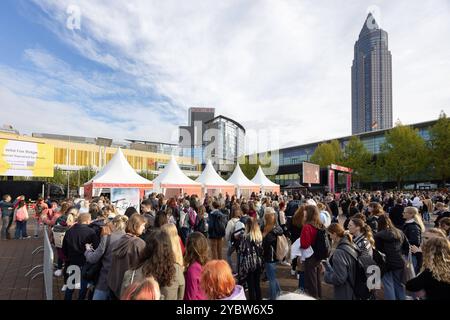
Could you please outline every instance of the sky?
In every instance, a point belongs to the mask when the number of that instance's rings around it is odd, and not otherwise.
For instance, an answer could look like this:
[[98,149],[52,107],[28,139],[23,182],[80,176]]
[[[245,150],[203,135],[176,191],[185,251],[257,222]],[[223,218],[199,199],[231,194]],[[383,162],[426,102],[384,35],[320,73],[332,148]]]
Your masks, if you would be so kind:
[[217,113],[239,121],[248,131],[247,153],[341,137],[351,135],[351,69],[353,48],[368,12],[372,12],[381,28],[388,32],[393,68],[393,119],[409,124],[436,119],[442,110],[450,113],[450,0],[423,1],[417,0],[358,0],[334,1],[292,0],[162,1],[140,0],[1,0],[0,8],[0,125],[10,124],[22,133],[40,132],[95,137],[109,137],[119,141],[130,139],[170,142],[178,142],[178,126],[187,124],[189,107],[215,107]]

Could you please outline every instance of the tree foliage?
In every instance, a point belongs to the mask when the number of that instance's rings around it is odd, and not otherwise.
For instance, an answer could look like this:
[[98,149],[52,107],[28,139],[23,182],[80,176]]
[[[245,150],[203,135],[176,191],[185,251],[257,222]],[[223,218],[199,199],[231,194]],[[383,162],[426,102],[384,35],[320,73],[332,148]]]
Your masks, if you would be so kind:
[[426,159],[428,150],[425,142],[416,129],[399,124],[399,125],[392,129],[385,134],[385,141],[381,146],[381,151],[378,158],[378,166],[382,175],[394,178],[397,183],[397,187],[400,189],[405,178],[418,173],[425,168],[427,162]]
[[372,156],[365,146],[358,137],[352,136],[349,141],[349,143],[345,146],[343,154],[343,165],[352,169],[353,169],[352,180],[355,182],[368,181],[373,174]]
[[329,143],[323,143],[318,146],[315,150],[313,154],[310,158],[311,162],[318,164],[322,167],[326,167],[331,164],[342,164],[343,156],[342,150],[341,150],[339,142],[336,140],[334,140]]
[[446,117],[445,113],[442,112],[438,120],[434,126],[430,130],[430,152],[431,164],[434,170],[436,177],[442,180],[444,185],[446,181],[450,176],[450,118]]

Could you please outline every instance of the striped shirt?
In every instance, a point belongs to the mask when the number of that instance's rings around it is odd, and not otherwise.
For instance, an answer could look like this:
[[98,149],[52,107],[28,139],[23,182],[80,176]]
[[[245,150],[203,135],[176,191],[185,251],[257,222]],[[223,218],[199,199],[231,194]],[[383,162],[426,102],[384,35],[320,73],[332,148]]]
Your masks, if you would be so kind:
[[353,242],[354,242],[361,252],[363,254],[367,254],[371,256],[373,256],[373,251],[372,247],[370,243],[363,234],[361,234],[358,236],[353,238]]

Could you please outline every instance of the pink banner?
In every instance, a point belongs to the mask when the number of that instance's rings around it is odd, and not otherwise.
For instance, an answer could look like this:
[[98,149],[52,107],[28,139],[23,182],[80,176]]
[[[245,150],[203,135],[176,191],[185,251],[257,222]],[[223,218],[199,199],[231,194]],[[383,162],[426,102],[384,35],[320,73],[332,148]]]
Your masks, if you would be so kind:
[[347,174],[347,182],[346,184],[347,192],[350,192],[351,188],[351,174]]
[[335,171],[331,169],[329,169],[328,172],[328,182],[329,192],[334,193],[335,191]]

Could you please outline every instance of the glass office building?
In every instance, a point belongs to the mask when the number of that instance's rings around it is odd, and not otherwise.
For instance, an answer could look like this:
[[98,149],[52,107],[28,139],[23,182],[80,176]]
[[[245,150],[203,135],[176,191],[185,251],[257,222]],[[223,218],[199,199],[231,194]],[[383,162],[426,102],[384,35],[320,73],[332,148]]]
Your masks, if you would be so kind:
[[[302,162],[309,162],[312,155],[319,144],[331,142],[331,139],[318,142],[281,149],[278,151],[279,155],[279,166],[277,174],[269,177],[274,182],[284,186],[296,181],[301,183]],[[369,152],[375,155],[379,153],[381,146],[385,141],[385,135],[389,128],[384,130],[381,130],[363,133],[354,135],[354,136],[358,136]],[[425,141],[429,141],[430,137],[429,130],[438,120],[431,121],[410,125],[414,128],[417,129],[419,134]],[[341,148],[343,149],[349,141],[352,136],[348,136],[346,137],[338,138]]]
[[392,104],[392,57],[388,47],[388,33],[379,27],[371,13],[367,17],[354,47],[354,57],[351,69],[352,79],[352,134],[391,128],[393,124],[392,113],[393,108]]
[[234,168],[238,158],[244,154],[245,130],[243,126],[237,122],[229,118],[223,116],[219,116],[207,122],[206,123],[209,134],[208,138],[205,144],[205,158],[210,158],[215,165],[216,169],[222,171],[228,171],[228,167],[235,169]]

